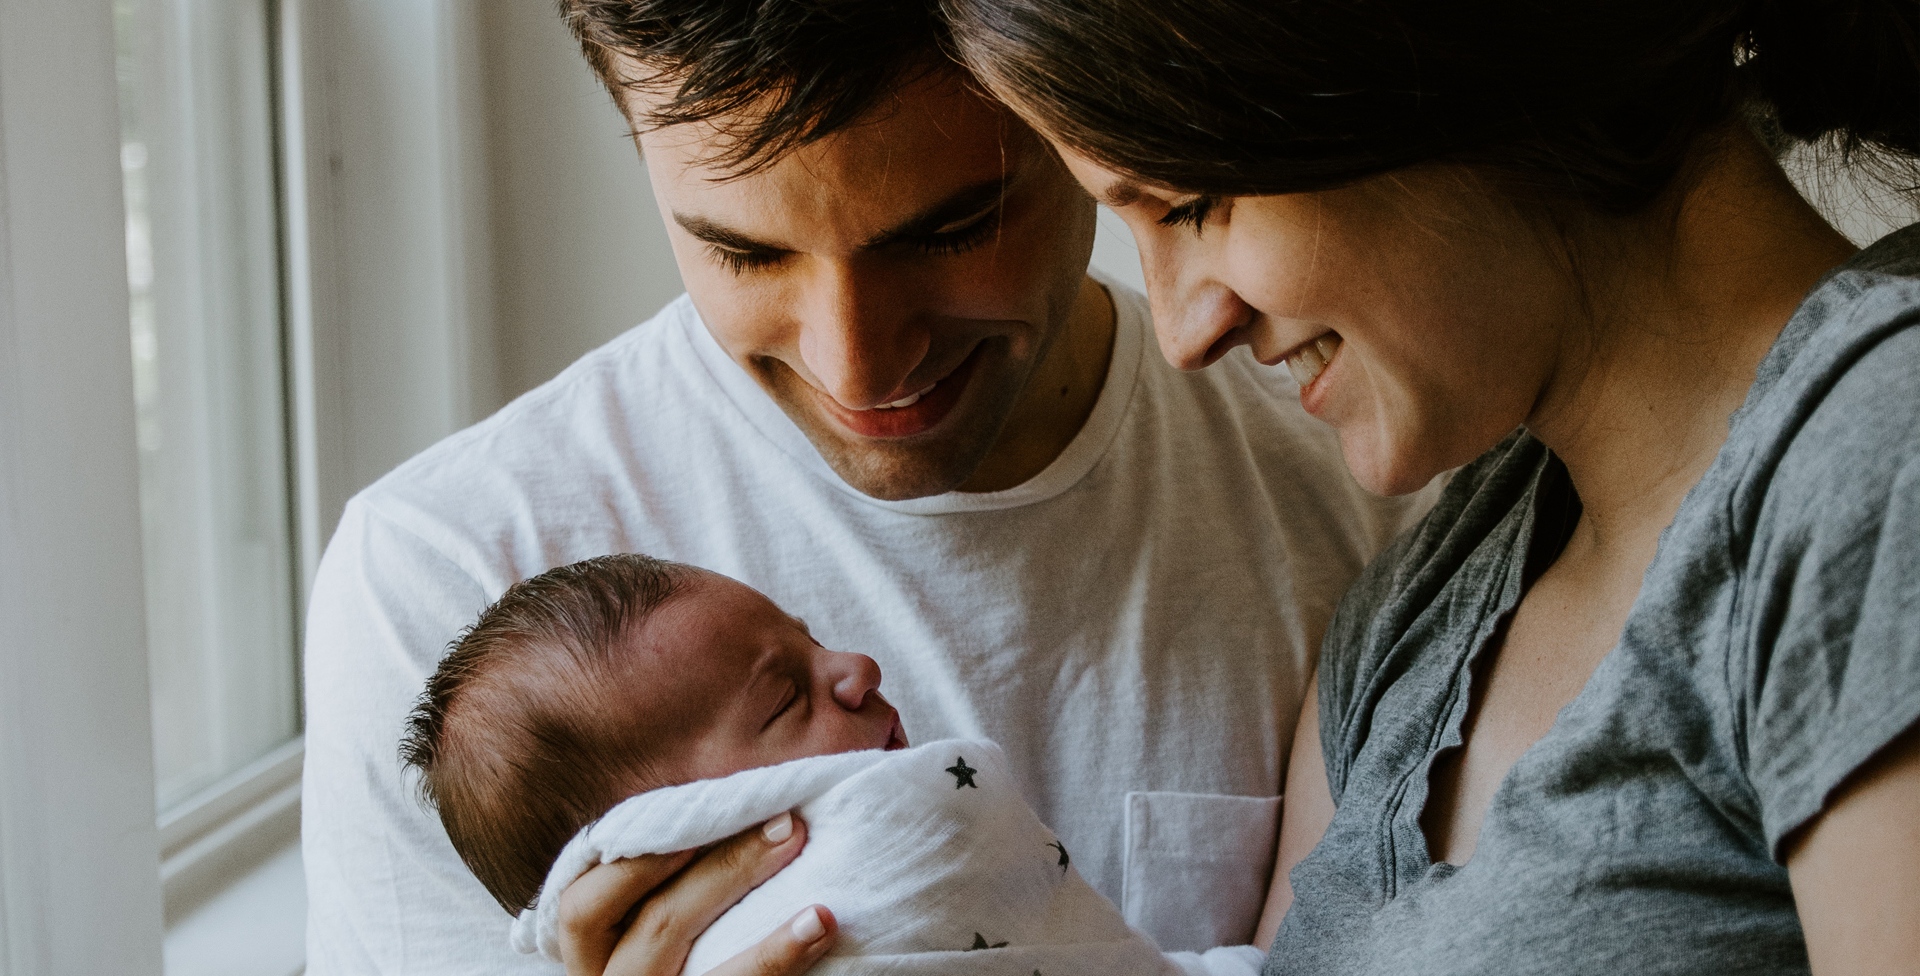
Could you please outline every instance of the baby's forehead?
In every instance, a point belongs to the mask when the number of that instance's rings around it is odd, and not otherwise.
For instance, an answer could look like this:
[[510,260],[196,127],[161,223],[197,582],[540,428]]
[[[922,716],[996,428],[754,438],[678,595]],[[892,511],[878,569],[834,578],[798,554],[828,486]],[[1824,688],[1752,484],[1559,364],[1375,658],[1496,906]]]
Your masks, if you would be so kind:
[[629,671],[637,676],[671,671],[675,684],[718,684],[690,679],[746,679],[782,647],[811,639],[805,623],[747,585],[720,574],[702,572],[641,620],[631,622],[622,638],[621,652],[629,658]]

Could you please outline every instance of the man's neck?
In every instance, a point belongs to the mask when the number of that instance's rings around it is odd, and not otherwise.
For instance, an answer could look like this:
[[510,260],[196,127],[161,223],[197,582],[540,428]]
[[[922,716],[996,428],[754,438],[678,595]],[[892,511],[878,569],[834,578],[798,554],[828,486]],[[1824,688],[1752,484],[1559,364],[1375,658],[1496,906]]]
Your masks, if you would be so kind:
[[989,492],[1011,489],[1033,478],[1054,461],[1079,433],[1096,405],[1109,367],[1116,329],[1116,308],[1103,286],[1084,276],[1065,329],[1044,357],[1008,419],[1000,437],[976,471],[957,490],[967,492]]

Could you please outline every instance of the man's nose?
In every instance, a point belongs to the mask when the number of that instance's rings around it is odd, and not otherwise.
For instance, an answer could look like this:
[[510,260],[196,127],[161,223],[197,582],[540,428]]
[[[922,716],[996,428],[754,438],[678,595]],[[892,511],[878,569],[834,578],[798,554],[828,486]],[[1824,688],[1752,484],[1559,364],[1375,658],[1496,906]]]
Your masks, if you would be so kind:
[[858,711],[865,703],[868,696],[878,688],[881,682],[881,671],[876,662],[866,655],[855,653],[828,652],[831,656],[828,665],[833,671],[833,692],[836,701],[850,711]]
[[899,389],[927,354],[931,339],[907,290],[884,274],[884,269],[860,269],[847,262],[826,267],[809,283],[799,316],[799,354],[818,386],[846,408],[867,409],[907,394]]

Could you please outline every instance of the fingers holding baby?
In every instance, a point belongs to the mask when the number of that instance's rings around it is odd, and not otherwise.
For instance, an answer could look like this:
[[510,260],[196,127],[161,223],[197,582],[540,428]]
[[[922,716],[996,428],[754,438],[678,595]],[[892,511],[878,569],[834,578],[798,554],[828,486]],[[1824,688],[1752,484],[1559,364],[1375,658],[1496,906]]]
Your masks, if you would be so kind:
[[[799,818],[784,814],[702,851],[626,858],[593,867],[562,891],[559,900],[561,954],[569,976],[674,976],[681,971],[694,940],[724,912],[791,861],[805,844],[806,826]],[[837,924],[829,911],[813,905],[714,972],[714,976],[798,976],[831,949]]]

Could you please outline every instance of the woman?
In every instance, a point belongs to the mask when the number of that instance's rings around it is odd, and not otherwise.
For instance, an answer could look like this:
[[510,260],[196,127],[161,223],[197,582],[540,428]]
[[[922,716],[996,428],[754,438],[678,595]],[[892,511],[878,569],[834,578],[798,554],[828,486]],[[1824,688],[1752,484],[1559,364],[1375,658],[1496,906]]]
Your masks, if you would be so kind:
[[1390,0],[944,0],[962,54],[982,81],[1054,142],[1084,185],[1128,221],[1139,242],[1164,353],[1179,366],[1203,368],[1239,345],[1296,375],[1305,408],[1338,428],[1349,467],[1370,489],[1404,493],[1461,464],[1435,513],[1376,562],[1345,600],[1324,645],[1318,692],[1296,735],[1277,870],[1260,938],[1276,933],[1268,972],[1911,972],[1920,948],[1920,327],[1920,228],[1909,228],[1860,253],[1799,197],[1757,132],[1883,152],[1898,170],[1920,154],[1920,4],[1901,2],[1568,2],[1527,5]]

